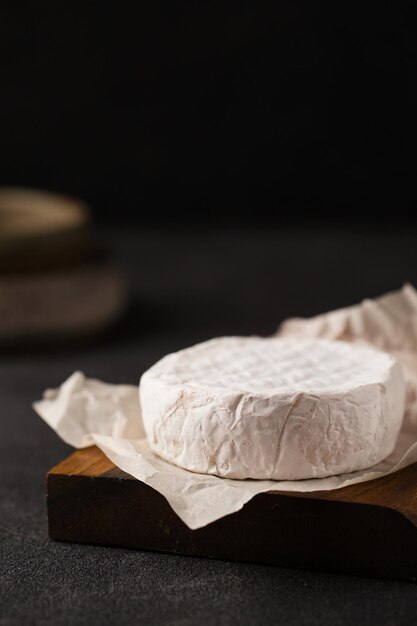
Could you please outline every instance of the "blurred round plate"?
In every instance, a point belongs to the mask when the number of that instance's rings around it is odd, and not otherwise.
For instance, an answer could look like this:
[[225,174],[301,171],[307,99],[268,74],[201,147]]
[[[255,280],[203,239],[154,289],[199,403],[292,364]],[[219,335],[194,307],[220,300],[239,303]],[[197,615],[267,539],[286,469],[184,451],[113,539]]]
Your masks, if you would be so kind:
[[0,272],[10,274],[18,272],[36,271],[68,266],[82,262],[87,253],[87,227],[89,219],[88,207],[80,201],[51,193],[17,188],[0,188]]

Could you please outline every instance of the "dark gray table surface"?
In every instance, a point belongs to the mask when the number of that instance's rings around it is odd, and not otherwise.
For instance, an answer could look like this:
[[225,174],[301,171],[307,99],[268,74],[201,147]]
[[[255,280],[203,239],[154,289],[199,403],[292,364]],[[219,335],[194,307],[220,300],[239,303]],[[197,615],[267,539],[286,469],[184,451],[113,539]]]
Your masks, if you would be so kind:
[[376,580],[250,564],[223,562],[117,549],[51,542],[47,537],[45,499],[45,473],[71,451],[31,410],[31,402],[39,398],[44,388],[58,385],[76,369],[110,382],[136,383],[141,373],[163,354],[219,334],[271,334],[281,320],[290,315],[311,315],[377,295],[410,281],[417,285],[417,233],[414,227],[380,231],[334,227],[320,230],[311,226],[303,228],[273,228],[269,230],[158,232],[129,229],[99,232],[99,238],[111,246],[130,282],[130,309],[122,322],[101,338],[46,351],[27,350],[0,353],[0,624],[145,624],[149,625],[228,624],[258,625],[267,624],[376,624],[380,626],[413,623],[417,613],[417,585],[406,583]]

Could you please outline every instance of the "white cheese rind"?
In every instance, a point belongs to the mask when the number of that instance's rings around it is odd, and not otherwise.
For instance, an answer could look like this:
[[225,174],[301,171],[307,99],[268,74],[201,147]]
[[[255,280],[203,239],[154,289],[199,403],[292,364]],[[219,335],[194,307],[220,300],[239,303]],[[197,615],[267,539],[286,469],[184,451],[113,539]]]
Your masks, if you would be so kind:
[[393,451],[404,413],[405,386],[401,366],[395,358],[374,349],[338,341],[245,337],[223,337],[200,344],[165,357],[143,374],[140,383],[140,398],[143,422],[151,449],[163,459],[191,471],[238,479],[294,480],[323,477],[367,468],[383,460]]

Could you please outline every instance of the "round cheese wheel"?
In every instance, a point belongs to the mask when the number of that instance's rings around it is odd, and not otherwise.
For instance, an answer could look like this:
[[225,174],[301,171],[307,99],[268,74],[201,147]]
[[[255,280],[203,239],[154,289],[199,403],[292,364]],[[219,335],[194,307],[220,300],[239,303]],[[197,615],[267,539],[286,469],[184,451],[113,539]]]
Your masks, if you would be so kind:
[[142,375],[139,392],[144,426],[151,449],[162,458],[190,471],[238,479],[297,480],[328,476],[367,468],[385,459],[394,448],[404,413],[405,387],[401,366],[392,356],[374,349],[337,341],[246,337],[223,337],[199,344],[165,357]]

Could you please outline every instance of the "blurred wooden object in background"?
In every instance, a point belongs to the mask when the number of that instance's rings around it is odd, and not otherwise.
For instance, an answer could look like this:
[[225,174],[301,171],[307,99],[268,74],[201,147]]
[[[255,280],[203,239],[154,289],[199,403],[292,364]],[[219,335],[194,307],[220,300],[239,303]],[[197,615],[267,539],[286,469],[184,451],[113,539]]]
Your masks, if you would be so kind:
[[121,312],[124,302],[124,288],[122,279],[110,256],[104,252],[97,252],[91,242],[89,230],[89,209],[82,201],[40,191],[9,188],[0,190],[0,345],[19,344],[38,339],[54,338],[59,339],[97,331],[112,322]]
[[86,258],[88,251],[88,234],[89,212],[87,206],[80,201],[44,192],[14,188],[2,188],[0,192],[0,273],[32,272],[41,270],[56,269],[81,263]]

